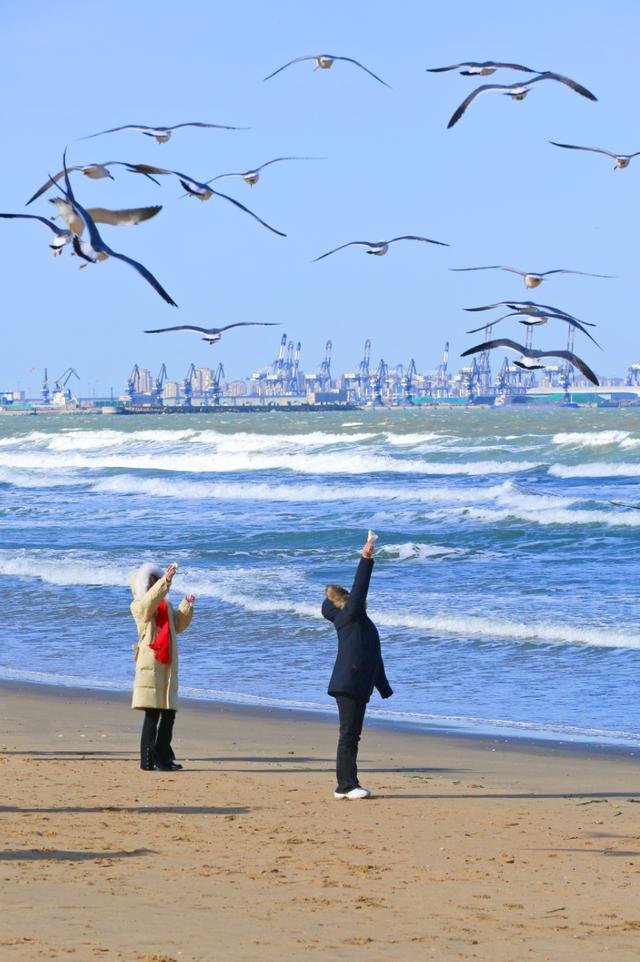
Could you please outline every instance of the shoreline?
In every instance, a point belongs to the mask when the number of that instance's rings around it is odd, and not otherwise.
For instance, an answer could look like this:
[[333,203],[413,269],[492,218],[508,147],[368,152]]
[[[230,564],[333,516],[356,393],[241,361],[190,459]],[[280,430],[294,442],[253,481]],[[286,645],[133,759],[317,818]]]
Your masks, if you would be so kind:
[[[638,746],[592,741],[582,738],[575,741],[568,738],[539,737],[534,734],[510,734],[496,731],[495,733],[463,729],[434,724],[425,724],[381,718],[367,711],[365,727],[389,734],[416,739],[441,739],[466,746],[476,746],[479,750],[519,752],[575,759],[589,757],[636,759],[640,762],[640,750]],[[179,695],[179,710],[214,715],[237,716],[252,722],[272,719],[280,723],[291,723],[311,726],[315,723],[335,731],[338,717],[331,705],[326,710],[249,704],[239,702],[197,698]],[[0,702],[5,694],[23,694],[28,697],[58,699],[62,701],[98,703],[103,702],[120,704],[128,709],[132,717],[139,713],[130,708],[130,692],[118,689],[85,688],[78,685],[61,685],[0,678]]]

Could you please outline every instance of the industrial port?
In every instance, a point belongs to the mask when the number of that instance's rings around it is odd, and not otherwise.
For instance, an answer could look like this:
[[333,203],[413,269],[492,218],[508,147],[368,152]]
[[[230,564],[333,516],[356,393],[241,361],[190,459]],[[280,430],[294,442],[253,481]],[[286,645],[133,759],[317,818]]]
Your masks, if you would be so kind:
[[594,388],[568,364],[548,365],[542,372],[524,371],[505,357],[496,372],[492,372],[489,352],[478,355],[469,366],[452,371],[449,359],[449,343],[445,343],[440,362],[432,369],[420,373],[413,358],[406,363],[389,364],[383,359],[372,361],[372,341],[366,339],[361,356],[350,372],[332,373],[332,342],[327,340],[324,353],[312,373],[305,373],[301,366],[302,343],[282,334],[274,361],[244,379],[227,380],[222,362],[214,368],[190,366],[182,378],[171,378],[164,362],[156,375],[135,363],[121,391],[106,397],[81,397],[81,377],[72,366],[52,380],[45,369],[39,397],[29,398],[20,390],[0,391],[0,414],[95,413],[160,413],[281,409],[308,410],[342,408],[473,405],[502,407],[506,405],[613,406],[640,405],[640,363],[630,364],[626,376],[603,379],[600,387]]

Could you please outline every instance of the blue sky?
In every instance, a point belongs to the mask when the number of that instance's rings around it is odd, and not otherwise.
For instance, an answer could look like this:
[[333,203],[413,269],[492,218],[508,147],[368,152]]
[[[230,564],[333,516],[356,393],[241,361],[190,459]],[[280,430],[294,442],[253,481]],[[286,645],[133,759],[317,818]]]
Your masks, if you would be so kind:
[[[328,337],[334,342],[334,371],[355,367],[367,336],[373,341],[372,359],[406,363],[413,356],[420,371],[434,368],[448,338],[454,357],[472,343],[465,306],[530,296],[596,323],[603,353],[579,336],[578,350],[602,374],[622,373],[640,354],[635,292],[640,157],[627,170],[614,172],[609,158],[551,147],[549,139],[628,152],[640,150],[636,98],[640,6],[636,1],[520,4],[498,0],[427,3],[248,1],[238,4],[111,1],[99,6],[67,0],[60,6],[25,0],[3,5],[2,96],[2,212],[18,212],[49,171],[59,170],[65,143],[72,163],[118,160],[174,167],[203,180],[229,170],[245,169],[280,155],[315,155],[327,160],[273,165],[254,188],[232,179],[218,185],[289,236],[279,239],[222,200],[183,199],[178,182],[165,177],[160,188],[138,176],[116,172],[116,181],[93,181],[76,174],[76,196],[87,206],[124,207],[163,203],[159,217],[136,228],[104,228],[103,236],[115,249],[143,261],[178,302],[179,310],[167,306],[135,272],[114,260],[79,271],[76,257],[51,257],[46,228],[27,222],[0,222],[4,307],[0,387],[37,388],[45,364],[53,377],[72,364],[82,376],[81,394],[120,389],[134,361],[156,371],[165,360],[171,377],[183,378],[190,362],[213,365],[222,359],[228,376],[245,376],[273,359],[282,332],[302,341],[304,370],[317,368]],[[595,92],[594,104],[556,83],[540,84],[522,104],[496,94],[481,97],[450,132],[445,126],[454,109],[478,81],[453,74],[427,74],[424,68],[466,60],[504,59],[567,74]],[[135,133],[120,133],[80,143],[75,138],[125,123],[172,124],[192,120],[248,126],[250,131],[183,130],[164,146]],[[194,335],[145,336],[143,328],[185,323],[216,325],[247,320],[278,321],[282,327],[235,332],[211,349]],[[616,275],[615,280],[565,276],[549,281],[529,296],[518,276],[499,272],[452,274],[447,268],[494,263],[536,270],[567,268]],[[382,259],[354,247],[316,264],[311,258],[351,239],[373,240],[405,233],[422,234],[453,245],[398,244]],[[264,84],[261,78],[295,56],[324,52],[355,57],[393,86],[388,90],[348,63],[314,73],[311,64],[297,64]],[[565,328],[549,325],[535,340],[540,347],[564,344]],[[27,210],[50,217],[51,205],[44,198]],[[495,332],[518,337],[520,326],[504,321]],[[508,84],[525,76],[503,72],[492,79]]]

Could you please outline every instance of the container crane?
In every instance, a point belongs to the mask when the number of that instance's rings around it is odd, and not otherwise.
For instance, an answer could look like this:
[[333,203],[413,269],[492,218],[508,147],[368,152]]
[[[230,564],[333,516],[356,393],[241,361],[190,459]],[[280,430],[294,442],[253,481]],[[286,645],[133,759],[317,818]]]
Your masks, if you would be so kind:
[[382,389],[388,380],[389,372],[388,367],[385,361],[381,359],[375,373],[371,377],[371,385],[373,392],[373,404],[383,406]]
[[401,383],[403,394],[403,398],[406,404],[411,405],[414,403],[414,396],[413,392],[414,384],[414,379],[417,373],[415,361],[412,357],[405,373],[402,375]]
[[50,394],[48,378],[48,373],[47,368],[45,368],[41,391],[41,396],[43,405],[50,405]]
[[225,375],[222,363],[219,363],[212,379],[211,396],[211,403],[216,406],[220,404],[220,388],[221,380]]
[[164,362],[155,381],[154,388],[152,392],[152,400],[158,404],[162,404],[162,396],[164,383],[168,378],[167,370]]
[[139,367],[136,362],[133,367],[130,375],[127,381],[127,394],[130,402],[133,402],[138,391],[140,372]]
[[331,387],[331,369],[330,371],[332,348],[332,340],[327,340],[325,347],[325,356],[320,366],[318,379],[322,390],[325,390]]
[[183,381],[183,393],[184,399],[183,406],[186,408],[191,408],[192,404],[193,384],[193,380],[196,374],[196,369],[194,363],[191,364]]

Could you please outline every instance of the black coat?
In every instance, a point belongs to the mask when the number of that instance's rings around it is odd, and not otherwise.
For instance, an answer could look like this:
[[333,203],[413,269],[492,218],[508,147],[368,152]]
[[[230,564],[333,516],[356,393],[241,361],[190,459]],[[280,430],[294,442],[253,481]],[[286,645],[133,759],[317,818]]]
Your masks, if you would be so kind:
[[366,599],[374,563],[372,559],[362,557],[359,563],[350,595],[344,608],[339,608],[326,597],[322,605],[322,615],[334,624],[338,635],[338,651],[328,690],[331,696],[344,694],[368,701],[375,687],[383,698],[389,698],[393,693],[386,676],[381,651],[379,634],[376,627],[366,613]]

